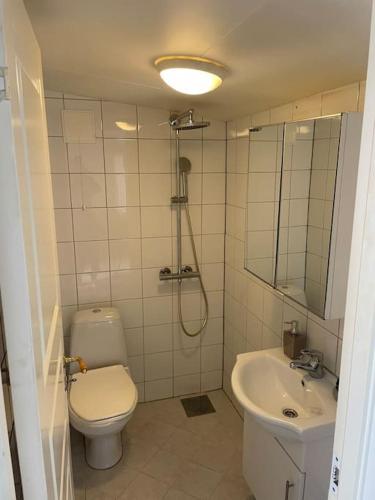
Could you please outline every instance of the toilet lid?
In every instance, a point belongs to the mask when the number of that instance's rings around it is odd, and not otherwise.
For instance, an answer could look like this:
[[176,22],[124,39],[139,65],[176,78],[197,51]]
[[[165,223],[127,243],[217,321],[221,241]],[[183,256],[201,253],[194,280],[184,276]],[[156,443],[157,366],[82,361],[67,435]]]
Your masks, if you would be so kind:
[[76,382],[71,384],[69,399],[72,410],[80,417],[88,421],[94,421],[107,419],[126,414],[134,409],[137,399],[137,391],[135,385],[127,372],[122,365],[115,365],[113,366],[89,370],[86,374],[79,373],[75,374]]

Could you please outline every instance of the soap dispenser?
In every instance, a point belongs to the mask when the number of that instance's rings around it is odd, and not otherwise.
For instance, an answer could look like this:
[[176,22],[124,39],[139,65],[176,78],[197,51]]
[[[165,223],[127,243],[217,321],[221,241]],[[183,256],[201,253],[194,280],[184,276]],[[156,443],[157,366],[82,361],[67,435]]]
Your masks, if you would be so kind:
[[298,332],[298,323],[296,320],[292,320],[291,322],[284,322],[292,327],[288,330],[284,330],[283,335],[283,346],[284,354],[291,359],[295,359],[300,356],[301,352],[306,346],[306,334]]

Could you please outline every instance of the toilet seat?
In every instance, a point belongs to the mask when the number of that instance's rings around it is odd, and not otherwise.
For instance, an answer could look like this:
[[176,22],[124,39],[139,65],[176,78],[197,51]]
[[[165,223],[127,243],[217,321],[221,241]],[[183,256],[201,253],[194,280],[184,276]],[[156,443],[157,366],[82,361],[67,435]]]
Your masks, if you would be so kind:
[[127,371],[121,364],[107,367],[90,370],[86,374],[79,373],[75,374],[76,381],[71,386],[69,394],[69,404],[71,412],[80,420],[90,425],[109,423],[108,420],[112,422],[122,419],[133,412],[137,402],[137,390],[135,385]]

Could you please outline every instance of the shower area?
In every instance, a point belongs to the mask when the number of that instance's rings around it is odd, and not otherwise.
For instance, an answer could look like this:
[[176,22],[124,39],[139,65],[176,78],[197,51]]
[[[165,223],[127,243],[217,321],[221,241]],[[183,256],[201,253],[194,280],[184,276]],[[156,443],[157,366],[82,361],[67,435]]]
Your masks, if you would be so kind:
[[[169,123],[172,129],[175,133],[175,149],[176,153],[175,164],[176,186],[176,194],[171,197],[171,206],[176,208],[176,226],[177,248],[177,267],[176,272],[172,272],[169,267],[162,268],[159,273],[159,278],[162,281],[173,280],[177,281],[178,320],[181,328],[184,334],[190,337],[194,337],[200,334],[207,325],[209,309],[207,295],[199,265],[189,208],[189,184],[188,175],[193,167],[188,157],[180,156],[180,132],[201,129],[210,126],[210,122],[206,121],[195,121],[193,118],[193,110],[190,109],[181,115],[172,114]],[[182,293],[182,284],[184,279],[195,279],[199,281],[200,289],[203,297],[204,309],[201,323],[196,329],[192,331],[187,328],[184,322],[181,297]],[[182,210],[184,210],[187,222],[188,234],[194,261],[194,269],[189,265],[183,265],[182,260]]]
[[[201,116],[198,110],[175,114],[168,110],[109,101],[95,100],[46,91],[46,104],[53,185],[65,344],[69,345],[71,318],[76,310],[99,306],[114,306],[120,311],[128,348],[130,369],[138,390],[140,402],[211,391],[222,387],[223,361],[223,320],[226,130],[225,122]],[[78,131],[68,129],[76,114],[83,120]]]

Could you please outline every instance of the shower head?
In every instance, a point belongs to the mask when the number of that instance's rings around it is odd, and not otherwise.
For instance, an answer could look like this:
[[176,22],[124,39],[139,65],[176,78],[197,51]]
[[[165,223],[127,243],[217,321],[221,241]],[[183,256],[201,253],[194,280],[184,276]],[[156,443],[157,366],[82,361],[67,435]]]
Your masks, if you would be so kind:
[[177,130],[181,131],[186,130],[190,130],[208,127],[210,124],[210,122],[206,121],[194,122],[196,121],[189,121],[189,122],[181,124],[177,126],[172,126],[173,130]]
[[[208,127],[211,123],[207,121],[194,121],[193,116],[193,109],[191,109],[179,115],[175,114],[171,115],[169,123],[173,130],[177,131],[190,130]],[[183,121],[186,117],[188,121]]]
[[179,160],[179,169],[181,173],[186,173],[190,172],[191,168],[191,163],[189,159],[185,157],[180,157]]

